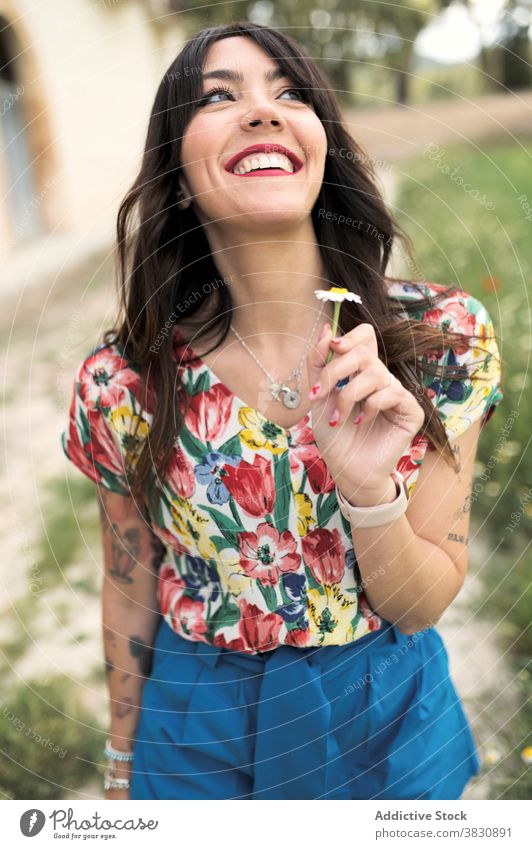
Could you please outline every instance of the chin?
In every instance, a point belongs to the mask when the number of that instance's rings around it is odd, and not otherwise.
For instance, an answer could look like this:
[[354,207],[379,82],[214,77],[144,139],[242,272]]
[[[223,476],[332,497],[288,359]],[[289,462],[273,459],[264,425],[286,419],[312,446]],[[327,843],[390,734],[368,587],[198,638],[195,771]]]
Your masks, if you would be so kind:
[[[242,212],[237,221],[245,226],[256,224],[263,226],[277,226],[281,225],[286,226],[291,224],[295,225],[300,223],[305,220],[310,216],[311,210],[303,210],[300,204],[291,208],[286,205],[275,204],[275,205],[267,208],[257,209]],[[231,216],[231,222],[235,222],[237,215]]]

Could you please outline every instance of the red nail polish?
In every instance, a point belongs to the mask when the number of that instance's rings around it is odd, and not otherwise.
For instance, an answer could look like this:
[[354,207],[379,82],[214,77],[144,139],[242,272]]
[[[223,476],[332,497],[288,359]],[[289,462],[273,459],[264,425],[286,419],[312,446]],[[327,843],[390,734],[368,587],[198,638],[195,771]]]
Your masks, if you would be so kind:
[[321,388],[321,384],[318,382],[311,388],[310,393],[311,396],[314,397],[318,394]]
[[357,425],[362,421],[364,413],[360,413],[354,420],[354,424]]
[[335,410],[329,422],[329,426],[333,427],[337,425],[338,424],[339,416],[339,411]]

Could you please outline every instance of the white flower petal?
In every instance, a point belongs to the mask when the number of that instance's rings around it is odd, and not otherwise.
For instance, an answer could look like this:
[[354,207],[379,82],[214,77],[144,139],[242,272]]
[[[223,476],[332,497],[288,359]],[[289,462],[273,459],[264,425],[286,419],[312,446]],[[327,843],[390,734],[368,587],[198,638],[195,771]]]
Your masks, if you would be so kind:
[[361,304],[362,300],[360,295],[350,292],[336,292],[329,290],[314,290],[314,293],[317,298],[324,301],[333,301],[337,302],[350,301]]

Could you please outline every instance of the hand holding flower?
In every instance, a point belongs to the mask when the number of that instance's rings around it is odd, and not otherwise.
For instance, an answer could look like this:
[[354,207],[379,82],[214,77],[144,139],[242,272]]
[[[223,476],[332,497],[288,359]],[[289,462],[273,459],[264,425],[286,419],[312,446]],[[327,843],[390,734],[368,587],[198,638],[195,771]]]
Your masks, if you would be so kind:
[[[340,302],[336,302],[332,329],[327,325],[319,341],[309,353],[307,360],[308,374],[312,387],[309,397],[313,403],[313,431],[317,445],[336,484],[343,492],[360,490],[362,500],[390,493],[390,474],[424,423],[424,411],[416,399],[391,373],[378,356],[378,347],[374,327],[368,323],[362,323],[342,337],[334,338]],[[359,413],[363,404],[363,417]],[[360,302],[359,295],[352,296]]]

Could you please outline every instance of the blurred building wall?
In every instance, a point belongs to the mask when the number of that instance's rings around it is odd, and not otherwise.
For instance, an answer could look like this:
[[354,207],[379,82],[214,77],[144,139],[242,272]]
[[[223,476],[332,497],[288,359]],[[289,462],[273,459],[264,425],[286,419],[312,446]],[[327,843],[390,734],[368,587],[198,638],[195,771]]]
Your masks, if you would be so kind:
[[159,2],[121,0],[0,0],[0,252],[0,258],[13,257],[31,242],[58,234],[72,234],[73,240],[95,230],[113,236],[117,206],[139,167],[151,107],[160,78],[182,46],[183,36],[176,16],[164,15]]

